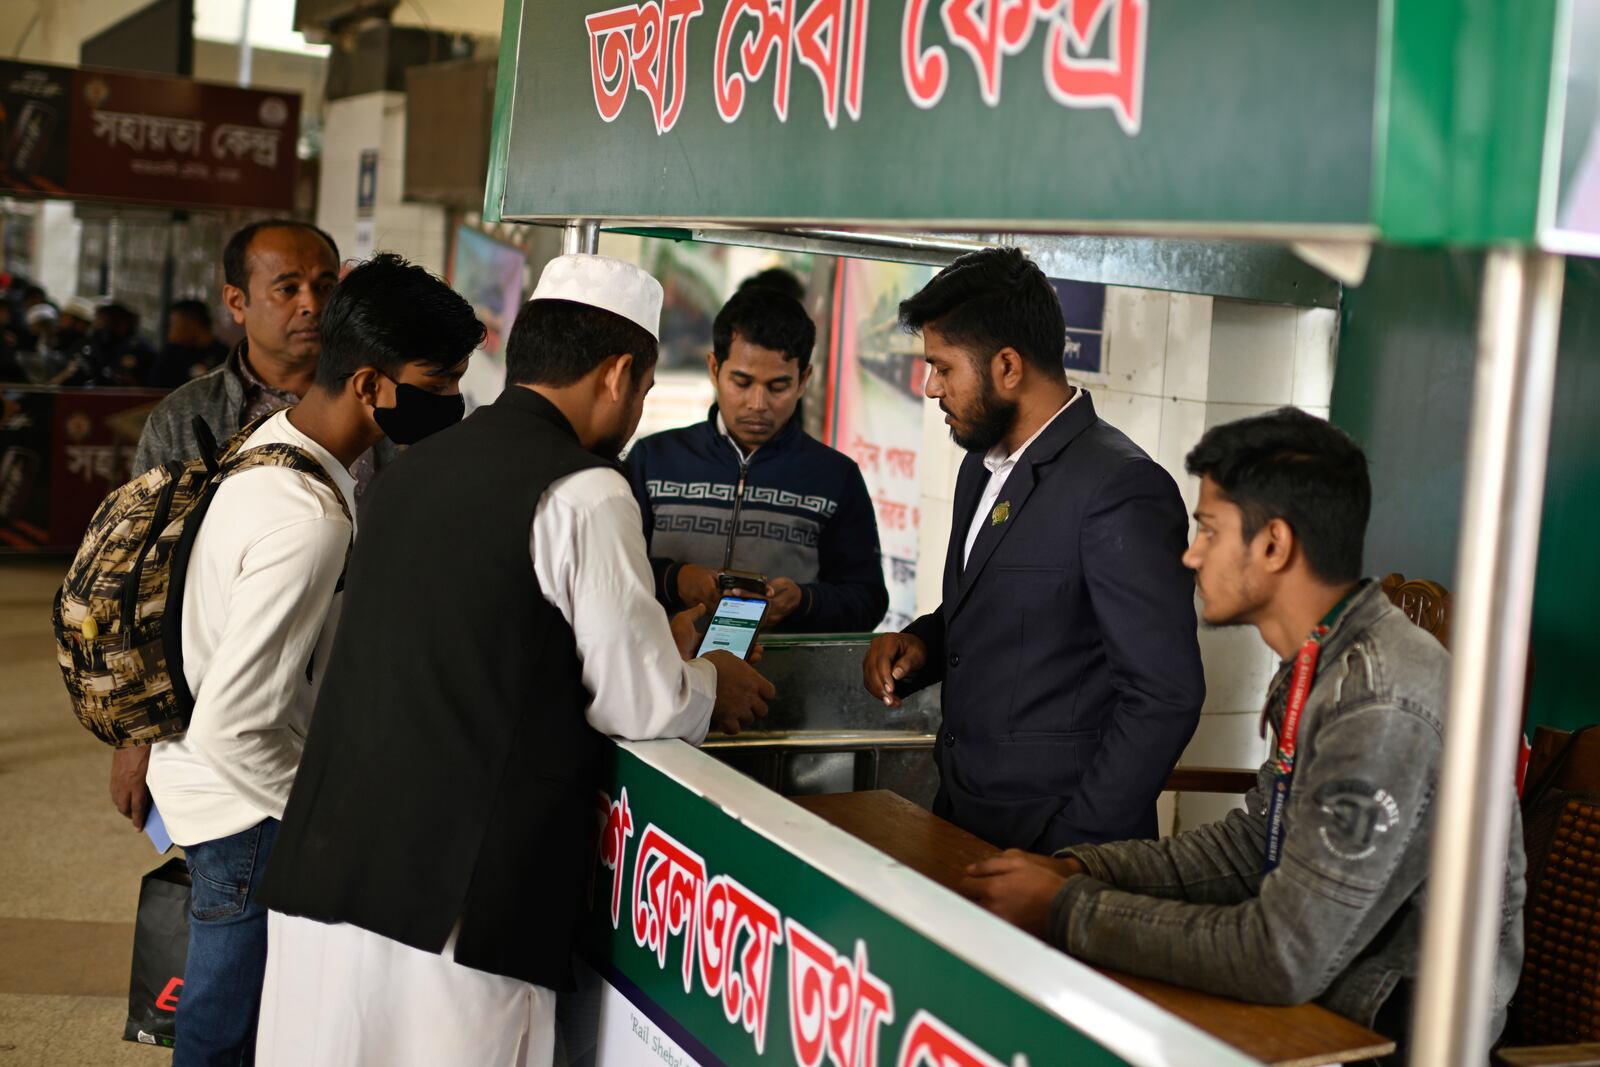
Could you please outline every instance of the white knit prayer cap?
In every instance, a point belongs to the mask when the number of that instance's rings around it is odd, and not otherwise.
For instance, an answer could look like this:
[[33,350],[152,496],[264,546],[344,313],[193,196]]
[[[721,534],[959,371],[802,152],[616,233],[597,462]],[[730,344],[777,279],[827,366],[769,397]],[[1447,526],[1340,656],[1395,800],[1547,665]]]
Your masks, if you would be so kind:
[[661,284],[648,273],[633,264],[605,256],[578,253],[562,255],[550,261],[544,269],[530,300],[559,299],[588,305],[612,312],[637,324],[658,340],[663,291]]

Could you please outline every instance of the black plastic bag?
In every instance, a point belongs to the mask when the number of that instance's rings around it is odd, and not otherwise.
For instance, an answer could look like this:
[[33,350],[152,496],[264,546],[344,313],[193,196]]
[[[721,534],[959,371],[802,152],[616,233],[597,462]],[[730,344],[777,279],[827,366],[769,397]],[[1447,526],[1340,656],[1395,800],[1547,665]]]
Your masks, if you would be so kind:
[[175,1014],[182,987],[187,954],[191,881],[184,859],[175,858],[143,876],[137,914],[128,1011],[123,1040],[170,1047],[174,1044]]

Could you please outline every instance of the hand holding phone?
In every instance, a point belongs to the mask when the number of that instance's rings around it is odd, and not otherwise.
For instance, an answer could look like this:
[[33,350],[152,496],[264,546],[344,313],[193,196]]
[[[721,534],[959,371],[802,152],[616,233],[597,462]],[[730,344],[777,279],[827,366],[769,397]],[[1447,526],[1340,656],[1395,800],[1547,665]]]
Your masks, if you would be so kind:
[[768,602],[762,598],[724,595],[718,604],[696,654],[702,656],[714,651],[726,651],[742,660],[747,659],[754,645],[759,626],[767,610]]
[[718,591],[724,595],[763,597],[768,594],[768,582],[765,576],[754,572],[725,569],[717,573]]

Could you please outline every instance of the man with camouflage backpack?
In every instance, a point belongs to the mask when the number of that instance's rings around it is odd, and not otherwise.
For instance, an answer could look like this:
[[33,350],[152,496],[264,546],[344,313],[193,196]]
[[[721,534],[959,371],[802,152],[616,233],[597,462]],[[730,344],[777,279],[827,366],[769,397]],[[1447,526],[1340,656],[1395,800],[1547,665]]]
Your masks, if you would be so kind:
[[[198,459],[202,450],[192,425],[196,416],[204,421],[218,442],[225,442],[243,427],[271,413],[296,404],[312,385],[322,347],[319,329],[320,317],[339,276],[339,253],[331,237],[314,225],[294,219],[265,219],[246,225],[231,236],[223,252],[224,303],[245,335],[217,369],[176,389],[152,410],[141,433],[133,467],[136,474],[164,464]],[[150,749],[145,746],[119,748],[113,755],[109,786],[114,806],[139,830],[143,829],[149,800],[145,782]],[[353,466],[358,501],[374,473],[394,458],[395,449],[383,440]]]
[[321,320],[322,351],[313,384],[300,403],[255,425],[242,449],[287,444],[313,457],[321,468],[310,472],[269,465],[230,475],[218,487],[192,544],[180,603],[167,606],[181,618],[182,675],[194,700],[187,733],[152,746],[148,786],[173,840],[184,848],[193,882],[188,962],[176,1020],[175,1065],[251,1062],[266,953],[266,914],[254,899],[300,760],[301,748],[339,614],[340,580],[354,532],[355,479],[349,468],[381,439],[408,444],[461,419],[459,379],[485,331],[466,302],[430,273],[393,255],[381,255],[352,271],[328,301]]

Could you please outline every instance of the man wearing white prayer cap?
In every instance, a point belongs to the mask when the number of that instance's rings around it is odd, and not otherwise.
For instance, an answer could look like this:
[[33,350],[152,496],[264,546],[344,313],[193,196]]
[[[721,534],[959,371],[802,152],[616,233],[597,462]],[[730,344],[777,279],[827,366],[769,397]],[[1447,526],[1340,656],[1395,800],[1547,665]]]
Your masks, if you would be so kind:
[[732,733],[764,712],[774,688],[752,667],[723,651],[693,660],[695,611],[669,621],[655,601],[639,511],[615,457],[637,426],[656,363],[662,289],[639,267],[596,255],[565,255],[549,263],[507,344],[507,388],[498,400],[410,449],[376,481],[363,502],[362,533],[349,562],[341,619],[292,792],[258,898],[272,910],[256,1061],[265,1067],[364,1064],[546,1067],[553,1058],[555,991],[569,986],[571,942],[592,860],[593,802],[607,736],[634,739],[677,737],[698,744],[712,726]]

